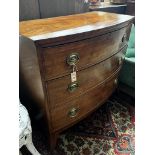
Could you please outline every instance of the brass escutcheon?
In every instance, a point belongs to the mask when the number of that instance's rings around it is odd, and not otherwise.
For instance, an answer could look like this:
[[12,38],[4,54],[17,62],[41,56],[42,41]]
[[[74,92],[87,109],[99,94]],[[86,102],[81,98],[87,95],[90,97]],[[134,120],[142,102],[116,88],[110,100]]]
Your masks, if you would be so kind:
[[71,111],[70,109],[68,113],[69,117],[75,117],[76,116],[79,109],[74,107],[73,109],[72,107]]
[[75,91],[79,86],[78,82],[76,81],[77,82],[73,82],[68,85],[68,90],[71,92]]
[[70,54],[67,58],[67,65],[68,63],[71,67],[71,65],[75,65],[79,60],[80,58],[78,53],[74,53]]

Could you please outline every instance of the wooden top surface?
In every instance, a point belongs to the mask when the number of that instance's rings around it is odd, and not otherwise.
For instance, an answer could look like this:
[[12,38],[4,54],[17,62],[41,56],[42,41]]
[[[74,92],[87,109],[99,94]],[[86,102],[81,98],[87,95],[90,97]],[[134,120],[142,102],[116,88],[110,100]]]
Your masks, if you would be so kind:
[[105,28],[119,24],[133,19],[133,16],[123,15],[118,14],[110,13],[95,11],[96,12],[91,12],[80,14],[65,16],[56,17],[52,18],[40,19],[25,21],[20,22],[19,27],[19,31],[20,35],[22,35],[32,39],[33,40],[45,39],[69,35],[77,33],[80,33]]

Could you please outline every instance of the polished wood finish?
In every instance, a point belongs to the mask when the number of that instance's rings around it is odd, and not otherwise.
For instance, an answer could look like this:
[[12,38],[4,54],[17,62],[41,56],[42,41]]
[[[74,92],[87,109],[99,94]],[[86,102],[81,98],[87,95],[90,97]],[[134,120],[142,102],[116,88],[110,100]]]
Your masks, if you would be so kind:
[[41,76],[40,72],[39,63],[38,61],[36,48],[33,42],[28,38],[21,36],[19,38],[19,57],[20,75],[20,81],[21,81],[23,86],[27,89],[27,91],[26,93],[32,98],[40,105],[43,110],[44,108],[44,101],[45,95],[43,89]]
[[78,69],[79,70],[83,69],[102,61],[103,60],[109,58],[110,56],[115,54],[121,48],[125,45],[127,40],[122,41],[123,36],[127,34],[127,30],[126,28],[122,28],[122,29],[117,31],[93,38],[92,38],[85,40],[67,44],[63,45],[56,46],[42,49],[44,65],[45,74],[45,78],[46,80],[50,80],[52,78],[56,78],[67,74],[71,72],[71,68],[66,62],[67,57],[72,53],[78,53],[80,58],[79,62],[77,63]]
[[[23,22],[20,23],[20,70],[22,82],[27,89],[27,93],[33,98],[35,103],[40,107],[47,121],[48,125],[51,148],[54,149],[58,134],[65,129],[71,126],[85,117],[106,101],[106,100],[116,88],[117,78],[121,67],[128,41],[131,27],[131,22],[134,18],[130,16],[118,15],[109,13],[97,12],[93,12],[89,13],[62,17]],[[75,91],[71,92],[68,91],[68,86],[71,82],[70,75],[72,68],[66,61],[68,56],[74,52],[79,54],[79,59],[77,63],[77,82],[79,82],[79,86]]]
[[[53,124],[53,130],[56,131],[60,129],[64,128],[68,125],[75,122],[76,120],[76,122],[82,118],[83,118],[95,108],[96,108],[103,103],[102,102],[106,100],[112,93],[115,90],[116,86],[114,80],[117,79],[117,73],[114,77],[114,75],[105,81],[98,85],[93,89],[82,95],[78,98],[78,97],[71,101],[67,103],[65,103],[58,108],[56,108],[53,110],[52,111],[51,116]],[[68,115],[69,110],[73,108],[74,107],[78,109],[77,115],[74,117],[73,118]]]
[[129,24],[128,23],[127,21],[132,21],[133,17],[126,15],[120,15],[111,13],[99,12],[95,11],[97,12],[92,12],[81,14],[65,16],[57,17],[53,18],[41,19],[26,21],[20,22],[20,34],[30,38],[35,41],[36,40],[40,40],[58,37],[63,36],[72,35],[74,34],[88,32],[102,29],[104,33],[105,31],[107,29],[111,32],[110,28],[112,28],[118,25],[123,25],[123,23]]
[[[100,63],[88,68],[77,72],[77,81],[79,85],[79,87],[74,92],[70,92],[66,89],[68,89],[68,86],[71,82],[70,77],[71,79],[70,75],[66,76],[62,78],[55,79],[47,82],[47,87],[49,95],[49,100],[53,109],[57,107],[60,107],[68,101],[76,97],[78,97],[91,89],[95,86],[103,82],[104,81],[114,72],[120,67],[122,63],[119,60],[123,61],[124,54],[126,50],[126,46],[125,48],[120,51],[120,52],[116,54],[112,57]],[[65,102],[64,100],[65,97]]]

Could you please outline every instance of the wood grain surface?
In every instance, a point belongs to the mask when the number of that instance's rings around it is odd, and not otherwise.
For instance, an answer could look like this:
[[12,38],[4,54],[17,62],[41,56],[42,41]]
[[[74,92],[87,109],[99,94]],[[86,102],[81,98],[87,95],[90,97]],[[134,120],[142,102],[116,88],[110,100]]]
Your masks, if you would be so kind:
[[122,41],[122,39],[124,35],[128,35],[126,31],[127,29],[126,27],[122,29],[111,33],[93,38],[88,39],[81,41],[68,44],[65,44],[57,46],[46,48],[42,48],[42,56],[45,73],[45,80],[49,80],[63,76],[68,74],[72,71],[72,67],[69,66],[66,62],[68,56],[73,53],[78,53],[80,58],[77,64],[77,66],[78,70],[79,70],[83,69],[100,62],[108,58],[118,52],[122,47],[126,45],[128,40],[127,39]]
[[[67,126],[71,126],[73,122],[74,123],[85,117],[92,111],[98,107],[99,107],[99,105],[103,104],[106,99],[110,96],[115,89],[116,87],[115,81],[117,78],[118,71],[116,73],[112,75],[109,79],[110,80],[105,81],[101,84],[92,90],[83,95],[82,95],[78,98],[76,98],[73,100],[67,103],[66,103],[60,107],[53,110],[52,109],[51,116],[51,122],[53,125],[53,132],[54,132],[61,129],[66,127]],[[73,118],[68,115],[68,112],[73,108],[77,108],[78,110],[77,115],[74,117]]]
[[[123,61],[124,55],[126,51],[126,47],[112,57],[100,63],[88,68],[77,72],[77,79],[79,86],[74,92],[69,92],[68,90],[68,86],[71,82],[71,78],[70,75],[66,76],[62,78],[55,79],[47,82],[47,86],[46,86],[48,90],[49,101],[53,109],[57,107],[61,107],[62,106],[67,102],[72,99],[81,95],[85,93],[97,85],[101,83],[114,73],[120,67],[121,67]],[[120,64],[120,60],[122,61]],[[64,100],[65,98],[65,102]]]
[[80,33],[88,31],[88,32],[91,31],[99,29],[104,29],[108,27],[108,28],[115,25],[115,26],[121,24],[134,18],[132,16],[115,14],[111,13],[101,12],[88,12],[90,13],[78,14],[74,15],[57,17],[53,18],[40,19],[27,21],[20,22],[19,26],[20,28],[20,35],[25,35],[23,36],[29,37],[35,40],[35,39],[39,40],[44,39],[67,35],[75,34],[76,33]]

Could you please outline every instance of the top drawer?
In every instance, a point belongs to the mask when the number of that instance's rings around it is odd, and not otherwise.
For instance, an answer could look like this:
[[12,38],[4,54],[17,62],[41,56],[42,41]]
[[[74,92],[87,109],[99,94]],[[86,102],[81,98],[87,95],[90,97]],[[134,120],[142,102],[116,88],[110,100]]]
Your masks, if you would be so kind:
[[78,54],[79,58],[78,62],[76,63],[78,70],[80,70],[88,67],[92,65],[100,62],[108,58],[117,52],[118,50],[126,45],[128,40],[130,25],[127,27],[125,27],[119,30],[96,37],[84,40],[66,44],[61,45],[52,47],[42,48],[42,53],[41,53],[43,60],[43,65],[45,73],[45,80],[49,80],[69,74],[71,72],[72,68],[68,63],[67,65],[67,58],[71,55],[75,53]]

